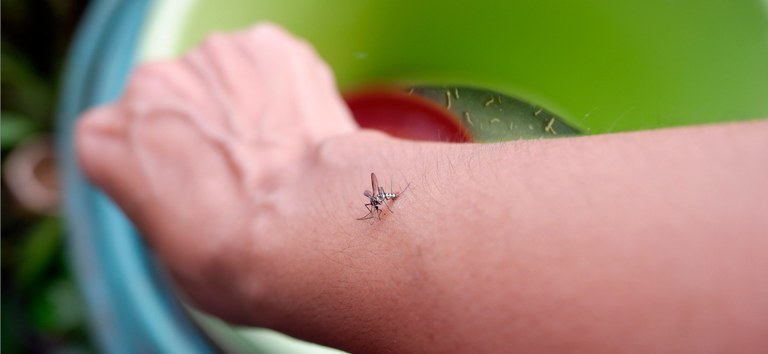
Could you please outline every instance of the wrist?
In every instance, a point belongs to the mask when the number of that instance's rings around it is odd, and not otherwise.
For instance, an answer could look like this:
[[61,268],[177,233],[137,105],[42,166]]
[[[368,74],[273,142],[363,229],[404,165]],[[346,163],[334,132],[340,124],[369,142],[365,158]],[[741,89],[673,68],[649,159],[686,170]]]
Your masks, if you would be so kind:
[[424,300],[425,274],[417,240],[397,219],[400,209],[380,220],[356,220],[365,214],[363,190],[369,188],[371,169],[381,168],[384,176],[394,154],[404,142],[376,132],[363,131],[333,138],[325,141],[290,173],[298,177],[276,193],[274,211],[264,223],[271,225],[263,230],[277,247],[258,247],[260,254],[251,258],[255,264],[261,258],[261,265],[252,267],[266,285],[263,292],[254,292],[253,303],[261,304],[253,316],[263,320],[260,324],[300,337],[333,345],[338,343],[328,334],[339,333],[353,334],[361,331],[400,330],[388,326],[401,321],[391,316],[412,314],[424,310],[427,306],[414,306],[414,302]]

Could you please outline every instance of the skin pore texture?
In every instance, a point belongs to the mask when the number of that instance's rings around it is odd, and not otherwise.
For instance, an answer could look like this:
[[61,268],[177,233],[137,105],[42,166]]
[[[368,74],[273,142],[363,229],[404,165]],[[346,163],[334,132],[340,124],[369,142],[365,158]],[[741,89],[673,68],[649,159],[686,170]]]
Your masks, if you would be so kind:
[[[135,71],[123,96],[117,102],[88,111],[77,124],[77,155],[84,173],[126,212],[189,298],[199,308],[233,323],[273,328],[301,338],[356,352],[762,352],[768,343],[768,120],[586,137],[485,144],[458,144],[406,141],[358,128],[337,92],[331,72],[308,45],[268,23],[240,33],[215,35],[180,60],[144,65]],[[372,171],[387,191],[398,192],[409,186],[378,218],[362,221]]]

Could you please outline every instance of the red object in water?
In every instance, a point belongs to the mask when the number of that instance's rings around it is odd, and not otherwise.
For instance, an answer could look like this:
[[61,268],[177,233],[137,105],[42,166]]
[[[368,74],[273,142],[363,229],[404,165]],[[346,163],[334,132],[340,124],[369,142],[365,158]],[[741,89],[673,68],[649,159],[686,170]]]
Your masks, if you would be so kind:
[[347,95],[345,99],[360,127],[379,130],[393,136],[405,139],[450,142],[468,142],[472,140],[467,133],[446,109],[427,99],[394,89],[382,89],[357,92]]

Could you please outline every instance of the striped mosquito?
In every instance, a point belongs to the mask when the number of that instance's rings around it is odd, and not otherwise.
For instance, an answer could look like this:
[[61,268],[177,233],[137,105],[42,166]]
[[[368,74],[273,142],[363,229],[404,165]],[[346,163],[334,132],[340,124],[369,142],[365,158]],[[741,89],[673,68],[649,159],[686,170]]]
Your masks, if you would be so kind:
[[379,207],[384,204],[391,213],[392,211],[387,202],[395,200],[400,195],[408,188],[408,186],[402,191],[399,193],[386,192],[383,187],[379,186],[375,173],[371,173],[371,180],[372,190],[365,190],[363,195],[369,199],[369,203],[365,204],[365,207],[370,211],[367,215],[357,220],[366,220],[374,217],[374,212],[376,213],[376,217],[380,220],[380,215],[383,210]]

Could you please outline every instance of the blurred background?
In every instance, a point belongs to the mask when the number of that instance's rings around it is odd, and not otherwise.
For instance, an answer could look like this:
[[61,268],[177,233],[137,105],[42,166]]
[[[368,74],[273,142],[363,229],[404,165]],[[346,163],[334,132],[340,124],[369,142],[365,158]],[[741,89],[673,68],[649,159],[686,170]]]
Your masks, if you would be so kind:
[[57,92],[67,50],[78,22],[86,6],[86,0],[2,0],[2,125],[0,138],[2,148],[2,353],[86,353],[95,351],[87,330],[85,307],[64,255],[65,247],[62,222],[56,210],[58,196],[50,144],[54,126]]
[[[125,78],[137,62],[179,56],[212,32],[238,30],[267,19],[308,40],[333,69],[340,87],[361,126],[394,128],[389,133],[422,130],[437,134],[438,140],[458,136],[458,141],[486,142],[615,132],[762,118],[768,116],[768,4],[765,0],[647,0],[642,2],[603,0],[549,2],[494,0],[449,3],[439,0],[376,0],[352,2],[344,0],[231,0],[227,1],[143,0],[2,0],[2,254],[2,353],[160,352],[183,353],[244,352],[299,352],[299,347],[276,334],[249,328],[236,328],[189,310],[174,294],[152,256],[121,212],[79,174],[71,148],[71,125],[83,109],[114,99],[121,91]],[[64,204],[68,221],[67,240],[58,206]],[[390,91],[371,94],[364,89],[378,84]],[[53,155],[58,155],[61,181],[57,182]],[[435,118],[453,120],[438,130]],[[52,149],[54,131],[60,148]]]

